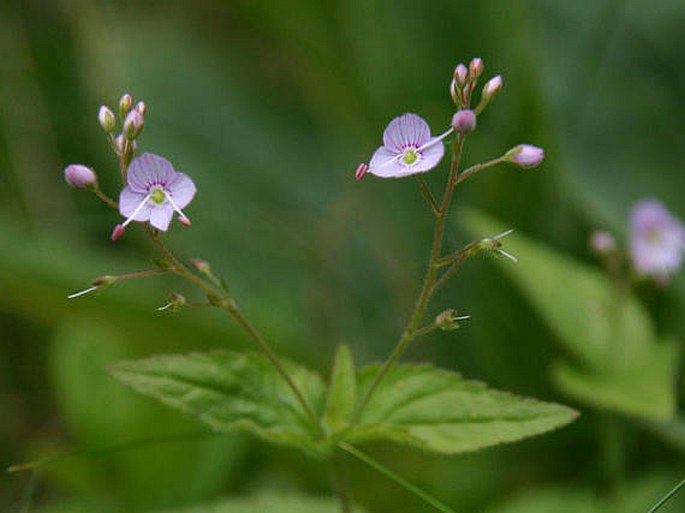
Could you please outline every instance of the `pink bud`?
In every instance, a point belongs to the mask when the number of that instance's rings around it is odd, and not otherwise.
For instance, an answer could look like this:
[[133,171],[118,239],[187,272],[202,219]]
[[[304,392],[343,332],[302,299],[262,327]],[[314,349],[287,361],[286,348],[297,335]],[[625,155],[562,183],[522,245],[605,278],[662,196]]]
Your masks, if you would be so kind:
[[112,111],[106,106],[102,105],[99,110],[98,116],[98,120],[104,131],[108,133],[114,131],[116,124],[116,119]]
[[64,171],[65,181],[72,187],[79,189],[85,189],[97,185],[97,177],[93,170],[83,165],[77,164],[73,164],[66,167]]
[[125,228],[122,224],[118,224],[114,229],[111,235],[111,240],[114,241],[118,240],[124,232]]
[[145,115],[146,111],[146,106],[144,102],[142,100],[135,105],[135,110],[136,110],[143,116]]
[[130,142],[139,136],[144,126],[144,120],[142,115],[139,111],[134,109],[129,112],[123,125],[123,134]]
[[484,87],[482,95],[485,100],[489,101],[493,98],[499,93],[502,88],[503,83],[502,78],[499,74],[488,81]]
[[544,150],[538,147],[526,144],[521,144],[508,151],[505,157],[508,162],[515,164],[522,168],[533,168],[539,165],[543,161],[544,155]]
[[361,163],[356,170],[354,176],[356,181],[359,181],[364,177],[368,170],[368,165],[364,163]]
[[452,119],[451,125],[454,130],[459,133],[467,133],[473,131],[476,127],[476,117],[473,111],[469,110],[460,110],[455,113]]
[[454,74],[454,78],[456,82],[461,88],[466,82],[468,74],[468,71],[466,67],[463,63],[459,63],[455,69]]
[[484,67],[482,59],[478,57],[472,59],[469,65],[469,76],[471,81],[475,82],[481,75]]
[[614,252],[617,246],[615,238],[608,232],[599,230],[594,232],[593,232],[589,240],[589,247],[595,254],[602,255],[606,255]]

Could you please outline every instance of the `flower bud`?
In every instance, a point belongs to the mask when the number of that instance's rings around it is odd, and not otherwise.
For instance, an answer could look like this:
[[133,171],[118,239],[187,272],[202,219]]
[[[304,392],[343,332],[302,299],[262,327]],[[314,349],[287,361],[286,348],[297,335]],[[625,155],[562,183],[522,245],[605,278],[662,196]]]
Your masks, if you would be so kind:
[[201,274],[207,276],[211,274],[211,269],[209,263],[203,260],[199,259],[191,259],[190,262],[193,267]]
[[139,101],[135,106],[135,110],[139,112],[142,116],[144,116],[146,112],[146,106],[144,102],[143,101]]
[[365,163],[361,163],[356,170],[354,176],[356,181],[359,181],[364,177],[368,170],[368,165]]
[[466,82],[468,75],[468,71],[466,67],[463,63],[459,63],[455,69],[454,74],[454,79],[457,86],[461,88]]
[[123,127],[123,134],[127,140],[132,141],[138,137],[142,131],[144,125],[144,121],[143,117],[139,111],[134,109],[129,112],[124,122]]
[[465,133],[472,132],[476,127],[476,116],[472,110],[458,110],[453,117],[451,125],[454,130],[458,133]]
[[120,116],[122,120],[131,109],[133,105],[133,97],[129,94],[125,94],[120,98],[119,105]]
[[505,156],[506,161],[507,161],[522,168],[533,168],[538,166],[543,161],[544,155],[544,150],[538,147],[526,144],[522,144],[515,147],[508,151]]
[[99,110],[98,116],[98,120],[103,129],[107,133],[113,132],[116,126],[116,119],[114,114],[106,105],[102,105]]
[[609,233],[605,231],[597,230],[590,235],[589,244],[590,250],[597,255],[607,255],[613,253],[617,247],[616,239]]
[[93,170],[83,165],[77,164],[73,164],[66,167],[64,171],[65,181],[72,187],[78,189],[85,189],[93,187],[97,184],[97,177]]
[[482,59],[478,57],[472,59],[469,65],[469,77],[472,82],[476,82],[481,75],[483,71],[484,67]]
[[489,102],[491,100],[499,93],[502,88],[503,83],[502,78],[499,74],[491,79],[487,82],[483,89],[482,96],[484,100]]

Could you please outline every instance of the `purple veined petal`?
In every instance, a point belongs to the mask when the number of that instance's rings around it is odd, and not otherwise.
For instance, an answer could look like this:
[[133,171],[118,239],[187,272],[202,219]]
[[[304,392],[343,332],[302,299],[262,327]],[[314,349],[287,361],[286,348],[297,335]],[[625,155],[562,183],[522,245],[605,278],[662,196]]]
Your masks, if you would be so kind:
[[384,146],[390,150],[398,153],[402,152],[405,147],[410,145],[419,147],[427,143],[430,139],[430,129],[426,121],[417,115],[412,113],[406,113],[394,119],[389,123],[384,132],[383,137]]
[[404,176],[405,167],[400,162],[397,154],[389,150],[384,145],[376,150],[370,161],[368,172],[382,178],[390,178]]
[[174,208],[167,202],[160,205],[153,206],[150,218],[150,224],[154,227],[165,232],[167,230],[174,214]]
[[179,172],[167,186],[167,190],[179,208],[183,208],[189,204],[197,191],[195,184],[186,174]]
[[[146,198],[146,194],[133,191],[130,187],[126,187],[121,192],[119,200],[119,211],[121,215],[127,218],[131,216],[139,206]],[[151,210],[151,205],[145,205],[136,215],[132,220],[141,222],[146,221],[150,218]]]
[[161,185],[165,186],[173,180],[176,174],[172,165],[167,159],[150,153],[144,153],[132,161],[128,169],[127,180],[128,186],[138,192],[147,192],[151,185]]
[[421,159],[411,166],[411,174],[428,171],[436,167],[444,156],[444,145],[441,138],[433,138],[430,145],[420,152],[421,154]]

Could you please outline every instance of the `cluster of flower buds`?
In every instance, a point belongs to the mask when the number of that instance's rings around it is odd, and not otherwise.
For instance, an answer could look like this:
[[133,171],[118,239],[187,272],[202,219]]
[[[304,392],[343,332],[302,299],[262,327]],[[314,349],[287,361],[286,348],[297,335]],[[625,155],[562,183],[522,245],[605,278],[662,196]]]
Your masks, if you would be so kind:
[[121,132],[116,136],[117,120],[116,116],[110,108],[105,105],[101,106],[98,115],[98,119],[99,123],[109,138],[111,143],[118,155],[130,159],[136,148],[136,140],[140,135],[144,126],[144,118],[146,110],[146,106],[144,102],[140,101],[134,104],[134,98],[129,94],[125,94],[120,98],[118,112],[121,123]]
[[[471,106],[472,97],[484,69],[482,58],[477,57],[472,59],[467,67],[465,64],[461,63],[456,66],[450,86],[450,94],[455,104],[459,110],[469,110]],[[480,113],[494,97],[498,94],[502,87],[503,82],[501,76],[497,75],[489,80],[482,89],[480,103],[475,110],[476,115]]]

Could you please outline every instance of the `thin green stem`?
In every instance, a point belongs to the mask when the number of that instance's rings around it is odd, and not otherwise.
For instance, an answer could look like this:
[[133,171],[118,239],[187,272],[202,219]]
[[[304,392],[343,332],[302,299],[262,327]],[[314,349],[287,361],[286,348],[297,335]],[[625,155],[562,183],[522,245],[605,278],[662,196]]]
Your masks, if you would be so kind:
[[654,513],[657,511],[675,495],[681,488],[685,487],[685,479],[683,479],[672,489],[653,506],[647,513]]
[[210,301],[215,298],[214,304],[228,312],[248,334],[262,354],[266,357],[288,385],[301,405],[320,438],[324,438],[325,434],[321,421],[292,378],[273,351],[239,309],[235,301],[216,289],[194,274],[172,254],[153,229],[144,224],[145,231],[152,242],[171,266],[174,272],[199,287],[210,297]]
[[28,513],[30,509],[37,486],[38,482],[38,471],[34,469],[31,473],[29,480],[22,494],[20,506],[19,513]]
[[452,264],[450,268],[446,271],[443,274],[439,279],[433,286],[430,291],[431,295],[441,288],[461,266],[467,259],[468,252],[462,251],[457,258]]
[[342,513],[351,513],[351,502],[347,480],[346,471],[343,458],[343,454],[338,451],[333,451],[332,458],[332,468],[334,483],[339,500]]
[[432,210],[437,217],[440,213],[439,207],[436,200],[424,178],[419,174],[417,177],[422,193]]
[[336,445],[376,470],[383,474],[439,511],[443,513],[456,513],[453,509],[446,505],[423,490],[397,474],[372,458],[351,445],[344,442],[340,442]]
[[92,188],[93,193],[100,199],[109,206],[114,209],[118,209],[118,206],[116,202],[102,191],[97,184]]
[[461,183],[478,172],[495,166],[505,162],[505,158],[503,156],[487,162],[475,165],[468,168],[459,174],[456,179],[457,184]]
[[450,202],[457,183],[456,177],[460,163],[464,140],[464,136],[459,134],[453,146],[453,157],[447,184],[438,213],[434,230],[434,235],[429,262],[421,291],[418,297],[408,323],[393,351],[378,371],[362,399],[358,404],[352,416],[352,423],[357,422],[366,406],[383,379],[403,354],[413,339],[419,323],[428,304],[438,268],[437,263],[440,259],[440,255],[445,224]]

